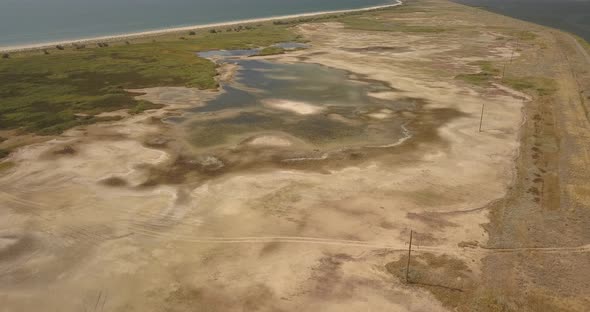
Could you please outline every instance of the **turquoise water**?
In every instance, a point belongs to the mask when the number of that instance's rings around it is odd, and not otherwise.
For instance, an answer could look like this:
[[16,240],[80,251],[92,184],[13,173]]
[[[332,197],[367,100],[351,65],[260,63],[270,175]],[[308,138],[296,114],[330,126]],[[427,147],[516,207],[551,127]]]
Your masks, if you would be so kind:
[[391,0],[188,0],[22,0],[0,0],[0,47],[57,41],[136,32],[173,27],[222,22],[265,17],[345,9],[353,9],[395,3]]

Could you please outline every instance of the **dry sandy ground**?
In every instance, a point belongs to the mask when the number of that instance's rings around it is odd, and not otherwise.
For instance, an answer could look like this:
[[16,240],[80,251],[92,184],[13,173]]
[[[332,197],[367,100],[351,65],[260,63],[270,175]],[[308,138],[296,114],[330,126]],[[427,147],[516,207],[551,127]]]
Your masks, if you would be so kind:
[[[459,294],[474,292],[487,274],[485,263],[495,254],[522,256],[522,248],[535,247],[537,253],[585,253],[588,247],[514,246],[501,251],[486,249],[489,237],[483,226],[489,222],[490,204],[501,202],[517,178],[514,159],[519,159],[519,131],[523,122],[523,107],[531,99],[505,86],[473,87],[453,78],[457,72],[476,72],[470,62],[481,60],[504,62],[510,59],[515,41],[496,39],[513,33],[501,18],[482,12],[490,21],[470,16],[465,8],[437,1],[420,4],[448,11],[446,17],[434,20],[424,11],[397,16],[394,10],[370,18],[459,28],[441,33],[367,31],[348,29],[338,23],[300,25],[296,30],[309,39],[312,48],[269,58],[279,62],[310,62],[347,70],[362,77],[389,83],[397,92],[378,93],[374,96],[390,99],[411,97],[425,99],[417,111],[404,113],[412,120],[405,126],[410,136],[362,161],[332,160],[340,165],[315,171],[312,161],[304,169],[278,165],[234,171],[230,168],[216,175],[190,170],[187,162],[215,172],[225,164],[211,151],[188,161],[180,157],[187,149],[182,128],[159,121],[181,107],[201,105],[215,94],[179,88],[148,89],[144,99],[169,105],[164,109],[114,122],[74,129],[55,140],[23,147],[9,159],[17,165],[0,177],[0,311],[448,311],[469,300]],[[243,141],[247,147],[267,149],[291,147],[298,139],[271,132]],[[415,284],[404,284],[403,273],[410,229],[414,231],[415,256],[410,277]],[[298,114],[315,114],[317,108],[295,103],[271,103]],[[150,183],[155,167],[168,174],[168,182]],[[378,111],[369,116],[376,119],[390,119],[392,111]],[[538,45],[521,45],[519,54],[540,50]],[[478,133],[481,108],[486,104],[483,131]],[[481,310],[500,310],[486,301]],[[486,28],[490,22],[502,23],[504,28]]]
[[322,111],[322,107],[303,102],[293,101],[289,100],[275,99],[269,99],[265,101],[264,100],[263,104],[271,108],[287,111],[302,115],[306,115],[317,114]]

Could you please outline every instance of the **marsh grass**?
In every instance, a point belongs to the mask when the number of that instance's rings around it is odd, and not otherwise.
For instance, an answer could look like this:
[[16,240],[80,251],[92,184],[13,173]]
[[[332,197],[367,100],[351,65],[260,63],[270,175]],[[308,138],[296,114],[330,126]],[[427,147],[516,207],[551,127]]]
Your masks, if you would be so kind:
[[286,50],[280,47],[270,46],[272,47],[268,47],[264,48],[257,53],[256,56],[264,56],[273,55],[284,54]]
[[4,149],[0,148],[0,159],[2,159],[8,156],[11,152],[10,150],[6,149]]
[[540,96],[544,96],[551,95],[556,92],[557,88],[556,82],[552,79],[544,77],[506,77],[503,83],[518,91],[524,91],[533,92]]
[[9,161],[4,161],[6,162],[0,162],[0,175],[4,174],[3,173],[11,168],[12,168],[16,165],[14,163]]
[[525,77],[509,76],[506,77],[500,81],[501,71],[492,63],[488,61],[476,61],[468,64],[475,66],[479,66],[480,70],[478,73],[466,74],[457,75],[455,78],[471,84],[484,87],[495,81],[506,85],[516,90],[535,94],[541,96],[545,96],[553,94],[557,88],[555,81],[549,78],[543,77],[535,77],[529,76]]
[[135,100],[134,95],[124,90],[164,86],[183,86],[204,89],[216,88],[216,65],[210,61],[196,56],[196,51],[261,47],[281,42],[296,41],[300,38],[284,26],[260,25],[262,26],[239,32],[200,33],[183,40],[164,37],[148,42],[129,44],[119,44],[111,43],[108,47],[79,49],[67,46],[62,50],[54,50],[48,55],[41,51],[16,54],[7,59],[0,60],[0,129],[18,129],[43,135],[58,134],[72,127],[106,120],[96,114],[122,109],[129,109],[132,114],[159,107],[148,102]]
[[337,20],[344,24],[346,28],[359,30],[372,31],[406,32],[411,33],[439,33],[447,31],[448,29],[440,27],[427,26],[413,25],[409,25],[384,19],[378,19],[378,20],[364,16],[346,16]]
[[590,52],[590,42],[587,41],[583,38],[579,36],[572,34],[571,34],[589,54]]
[[478,73],[464,74],[459,74],[454,78],[476,85],[481,86],[485,86],[489,84],[496,76],[500,74],[500,70],[495,67],[491,62],[487,61],[478,61],[467,64],[474,66],[479,66],[480,70]]
[[538,35],[530,31],[529,31],[523,30],[525,31],[519,31],[514,34],[514,35],[518,40],[531,41],[537,39]]

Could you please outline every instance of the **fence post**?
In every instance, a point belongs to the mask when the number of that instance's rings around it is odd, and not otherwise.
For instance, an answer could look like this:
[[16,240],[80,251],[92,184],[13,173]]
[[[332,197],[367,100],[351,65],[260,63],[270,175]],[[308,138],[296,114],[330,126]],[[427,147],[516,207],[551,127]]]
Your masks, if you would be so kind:
[[410,237],[409,247],[408,254],[408,258],[406,272],[406,283],[409,283],[409,270],[411,257],[412,241],[413,234],[413,230],[411,230]]
[[485,101],[484,103],[483,101],[482,106],[480,121],[479,128],[479,132],[482,132],[482,128],[483,118],[485,106]]

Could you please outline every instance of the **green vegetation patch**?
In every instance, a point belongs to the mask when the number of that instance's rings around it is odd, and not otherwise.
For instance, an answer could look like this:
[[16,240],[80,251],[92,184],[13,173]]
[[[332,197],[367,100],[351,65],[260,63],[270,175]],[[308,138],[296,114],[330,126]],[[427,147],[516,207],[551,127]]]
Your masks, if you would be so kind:
[[[557,90],[557,86],[554,80],[544,77],[521,77],[507,76],[500,82],[518,91],[528,92],[536,94],[540,96],[551,95]],[[480,67],[480,71],[478,73],[457,75],[455,78],[474,85],[482,86],[486,86],[501,76],[501,71],[488,61],[478,61],[476,62],[469,63],[469,65],[475,65]]]
[[590,53],[590,43],[584,39],[576,35],[571,35],[585,48],[588,53]]
[[71,127],[107,120],[96,115],[103,112],[129,108],[132,114],[159,106],[143,101],[134,100],[134,95],[124,90],[128,89],[145,88],[161,86],[182,86],[208,89],[218,87],[215,80],[216,66],[210,61],[196,56],[195,51],[247,48],[265,46],[280,42],[297,41],[298,37],[284,26],[261,25],[241,32],[205,33],[190,36],[189,40],[168,39],[164,41],[118,45],[112,44],[98,48],[77,49],[70,47],[45,54],[41,51],[36,54],[29,53],[15,54],[6,59],[0,59],[0,129],[18,129],[44,135],[58,134]]
[[535,40],[538,36],[538,35],[530,31],[519,31],[515,33],[514,36],[520,40],[530,41]]
[[14,162],[6,161],[4,162],[0,162],[0,175],[5,171],[6,171],[15,166]]
[[381,31],[402,32],[425,33],[439,33],[447,31],[449,29],[438,27],[415,25],[411,25],[396,23],[390,20],[384,19],[377,17],[355,16],[347,16],[339,19],[338,21],[344,24],[347,28],[352,29],[370,31]]
[[261,50],[257,53],[257,56],[264,56],[273,55],[284,54],[286,50],[280,47],[272,46],[271,47],[267,47]]
[[0,148],[0,159],[2,159],[8,156],[11,152],[10,150]]
[[456,76],[455,78],[466,82],[472,84],[480,86],[485,86],[489,84],[492,80],[500,74],[500,70],[494,67],[492,63],[488,61],[479,61],[470,63],[468,65],[479,66],[481,70],[477,73],[467,74],[461,74]]
[[325,15],[310,17],[306,17],[291,19],[286,19],[273,21],[273,25],[296,25],[306,23],[312,23],[328,21],[328,20],[337,18],[342,16],[346,14],[332,14],[330,15]]
[[75,126],[100,121],[96,114],[125,108],[136,109],[139,103],[124,89],[153,87],[163,85],[177,86],[182,85],[204,88],[214,87],[215,65],[206,60],[195,57],[190,50],[178,49],[171,49],[155,44],[139,44],[135,45],[80,51],[70,51],[58,54],[16,57],[0,62],[0,129],[8,129],[19,128],[40,134],[56,134]]
[[506,77],[503,82],[505,84],[516,90],[523,91],[533,92],[540,96],[550,95],[557,91],[557,83],[552,79],[544,77]]

